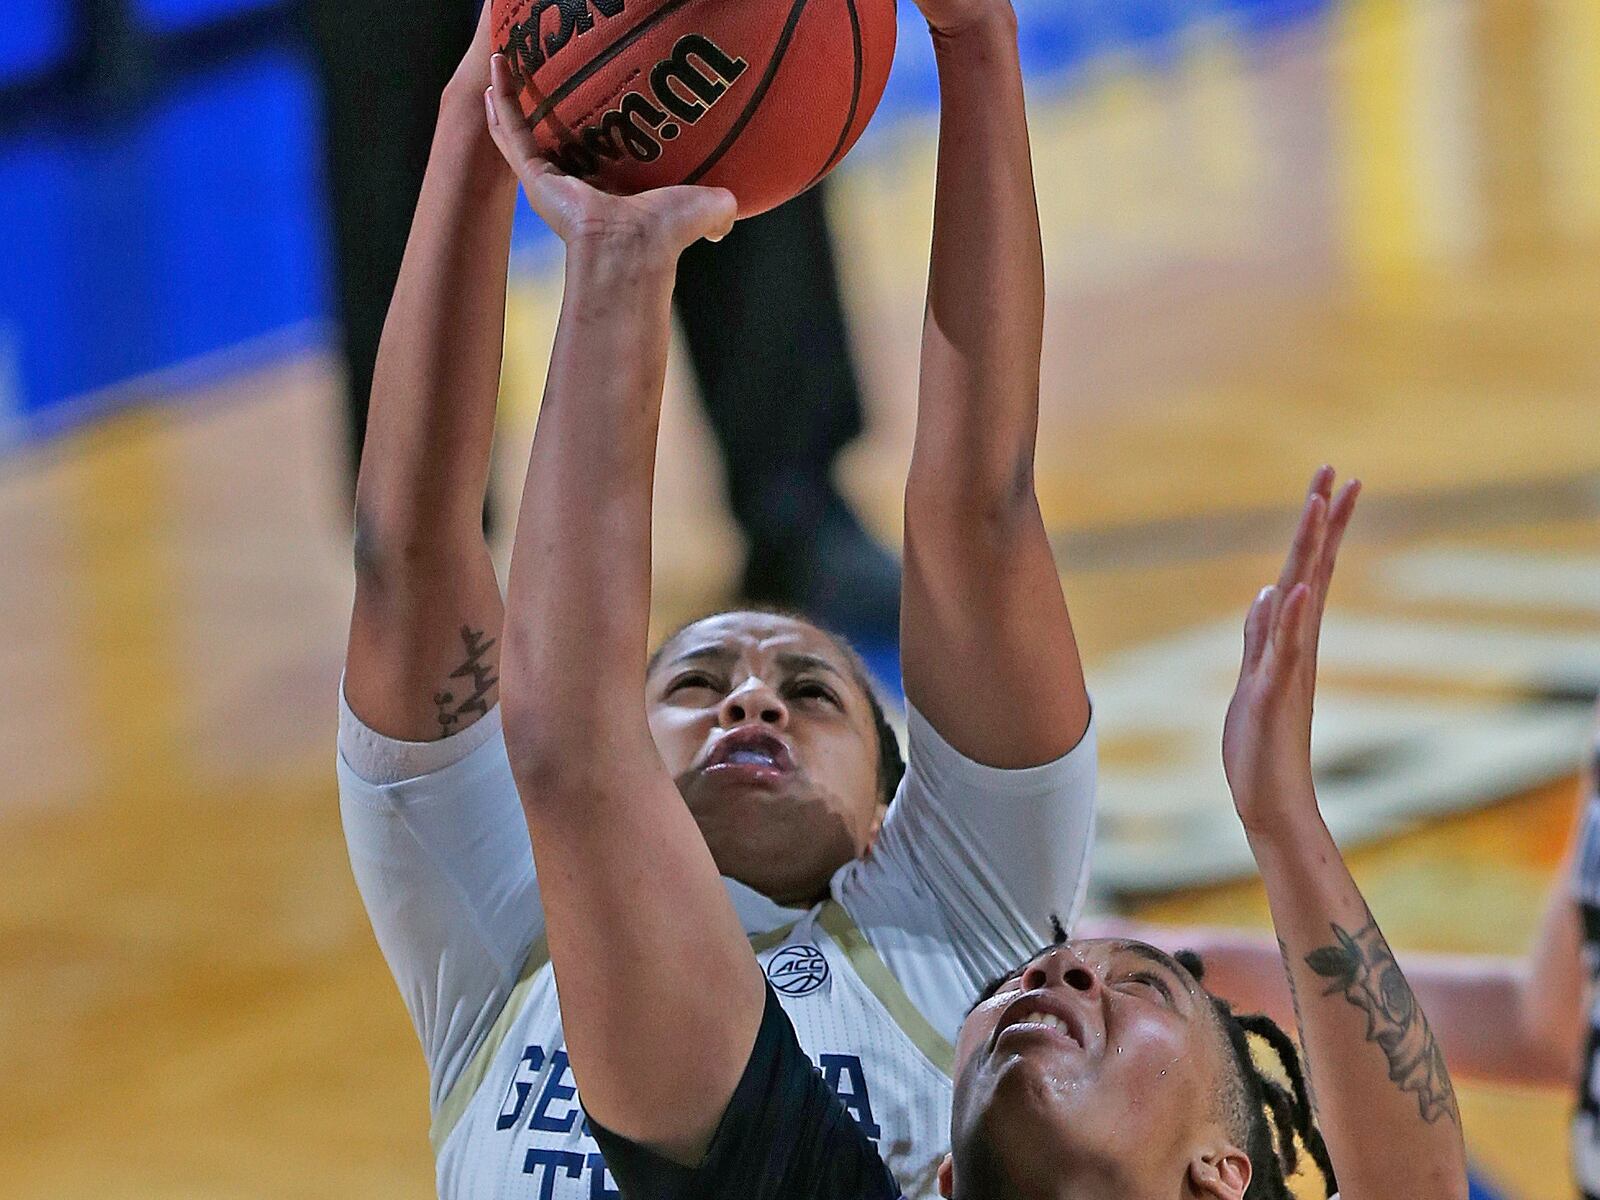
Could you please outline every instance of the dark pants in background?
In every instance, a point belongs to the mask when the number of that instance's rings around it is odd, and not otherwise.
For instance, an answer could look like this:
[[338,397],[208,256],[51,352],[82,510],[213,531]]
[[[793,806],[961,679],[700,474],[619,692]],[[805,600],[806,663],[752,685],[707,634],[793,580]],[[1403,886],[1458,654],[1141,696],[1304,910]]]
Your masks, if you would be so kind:
[[[695,245],[682,258],[676,294],[678,310],[708,417],[725,464],[731,508],[750,549],[741,591],[752,601],[802,609],[848,630],[892,633],[898,599],[898,570],[890,557],[866,536],[833,487],[831,469],[839,450],[861,430],[861,401],[850,351],[821,188],[767,215],[741,222],[722,243]],[[347,368],[351,476],[359,459],[377,348],[425,170],[441,92],[470,40],[478,7],[473,0],[309,0],[309,28],[324,88],[339,303]]]

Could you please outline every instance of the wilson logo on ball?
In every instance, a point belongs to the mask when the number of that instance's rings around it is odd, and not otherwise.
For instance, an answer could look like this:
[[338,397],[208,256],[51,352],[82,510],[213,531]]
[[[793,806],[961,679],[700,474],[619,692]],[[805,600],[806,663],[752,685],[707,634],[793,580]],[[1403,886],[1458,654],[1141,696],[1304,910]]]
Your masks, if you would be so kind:
[[660,158],[664,143],[680,137],[684,126],[697,124],[749,68],[745,59],[730,56],[706,36],[690,33],[678,39],[670,55],[656,64],[649,74],[648,88],[628,92],[612,109],[564,143],[553,157],[563,170],[580,177],[594,174],[604,161],[620,161],[626,156],[645,164]]
[[[587,33],[595,27],[595,16],[590,12],[591,7],[603,17],[616,17],[623,12],[626,0],[532,0],[530,12],[525,20],[512,26],[508,35],[507,53],[523,76],[528,76],[569,44],[575,36]],[[558,22],[554,30],[541,37],[541,23],[545,13],[552,9],[557,10]]]
[[742,217],[766,211],[818,183],[840,162],[861,135],[881,98],[892,63],[897,27],[896,0],[489,0],[494,44],[508,57],[518,84],[518,99],[539,156],[609,192],[628,195],[671,185],[698,184],[732,190]]

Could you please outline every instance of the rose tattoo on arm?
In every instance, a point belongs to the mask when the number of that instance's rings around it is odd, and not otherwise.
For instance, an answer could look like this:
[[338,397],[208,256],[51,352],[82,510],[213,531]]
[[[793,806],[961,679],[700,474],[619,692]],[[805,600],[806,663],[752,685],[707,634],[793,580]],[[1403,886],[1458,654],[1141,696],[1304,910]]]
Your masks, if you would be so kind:
[[1324,996],[1339,994],[1367,1015],[1366,1040],[1380,1046],[1388,1062],[1390,1079],[1402,1090],[1416,1094],[1421,1117],[1431,1124],[1446,1116],[1459,1125],[1457,1104],[1443,1055],[1412,992],[1377,924],[1369,918],[1366,926],[1354,934],[1335,924],[1331,926],[1336,942],[1307,954],[1305,962],[1315,973],[1331,981]]

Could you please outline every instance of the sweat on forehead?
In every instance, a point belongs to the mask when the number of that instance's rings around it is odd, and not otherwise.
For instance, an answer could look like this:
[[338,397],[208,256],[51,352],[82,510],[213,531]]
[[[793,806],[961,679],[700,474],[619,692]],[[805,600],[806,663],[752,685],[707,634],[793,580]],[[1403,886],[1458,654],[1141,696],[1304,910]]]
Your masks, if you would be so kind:
[[[759,643],[781,638],[794,641],[795,652],[809,652],[829,667],[852,666],[848,649],[836,636],[796,614],[760,609],[724,611],[690,621],[667,636],[651,656],[646,669],[651,672],[686,655],[711,658],[718,652],[730,653],[738,643],[748,639]],[[829,661],[830,656],[842,659],[841,665]]]

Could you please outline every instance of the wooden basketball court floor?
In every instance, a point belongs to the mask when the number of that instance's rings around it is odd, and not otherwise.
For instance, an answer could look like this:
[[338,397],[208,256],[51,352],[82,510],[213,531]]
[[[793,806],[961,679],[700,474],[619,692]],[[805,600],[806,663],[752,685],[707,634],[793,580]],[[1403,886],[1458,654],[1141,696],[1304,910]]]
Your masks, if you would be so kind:
[[[1357,0],[1323,21],[1246,50],[1223,30],[1203,29],[1160,69],[1113,61],[1059,89],[1038,83],[1033,112],[1052,292],[1038,479],[1103,721],[1106,766],[1098,902],[1174,921],[1264,922],[1260,889],[1242,880],[1213,761],[1237,619],[1271,569],[1307,474],[1327,459],[1369,487],[1338,589],[1319,736],[1360,749],[1373,721],[1407,730],[1417,756],[1337,754],[1325,786],[1375,909],[1398,947],[1514,953],[1526,944],[1571,820],[1587,702],[1600,672],[1600,10],[1591,0]],[[431,1191],[422,1060],[352,888],[338,826],[332,766],[335,692],[351,586],[332,363],[314,354],[244,367],[198,386],[185,374],[128,385],[123,412],[0,469],[0,653],[14,695],[0,730],[0,1195],[23,1197],[422,1197]],[[872,525],[893,540],[910,434],[932,171],[932,128],[917,120],[886,132],[843,173],[833,197],[873,420],[842,472]],[[697,416],[675,367],[663,444],[657,552],[661,624],[722,602],[738,561]],[[1485,1182],[1514,1200],[1566,1198],[1565,1095],[1464,1088],[1468,1141]],[[499,487],[516,489],[555,307],[554,279],[533,270],[514,289]]]

